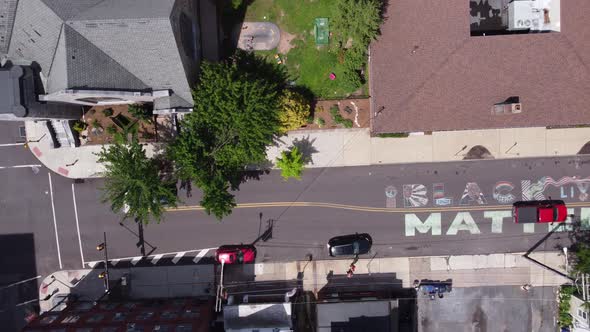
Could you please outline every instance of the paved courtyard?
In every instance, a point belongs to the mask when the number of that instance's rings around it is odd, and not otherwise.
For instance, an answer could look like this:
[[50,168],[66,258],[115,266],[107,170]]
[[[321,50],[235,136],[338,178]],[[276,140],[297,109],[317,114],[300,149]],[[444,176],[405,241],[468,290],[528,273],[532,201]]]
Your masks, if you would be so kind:
[[540,287],[532,288],[528,293],[521,290],[519,286],[495,286],[493,287],[461,288],[453,288],[452,293],[445,293],[442,299],[429,300],[428,295],[418,294],[418,332],[459,332],[463,331],[486,332],[504,331],[519,332],[531,331],[542,332],[556,331],[557,327],[553,317],[557,317],[556,287]]

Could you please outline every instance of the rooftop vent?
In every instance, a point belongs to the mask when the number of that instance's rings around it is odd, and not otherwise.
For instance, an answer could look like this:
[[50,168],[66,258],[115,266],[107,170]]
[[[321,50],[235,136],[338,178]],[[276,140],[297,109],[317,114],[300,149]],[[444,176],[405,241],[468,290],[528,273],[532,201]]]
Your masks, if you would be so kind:
[[521,104],[518,96],[510,97],[503,102],[494,104],[491,110],[492,115],[513,114],[517,114],[522,112],[522,104]]

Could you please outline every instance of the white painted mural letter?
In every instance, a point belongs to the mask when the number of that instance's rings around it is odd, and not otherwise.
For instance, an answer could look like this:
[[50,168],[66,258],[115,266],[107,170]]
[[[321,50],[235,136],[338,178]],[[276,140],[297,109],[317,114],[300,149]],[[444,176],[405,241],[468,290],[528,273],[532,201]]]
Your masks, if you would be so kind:
[[509,211],[484,211],[484,218],[490,218],[492,219],[492,223],[491,228],[492,233],[502,233],[503,222],[505,218],[512,218],[512,212],[508,210]]
[[458,212],[447,232],[446,235],[456,235],[460,231],[468,231],[472,234],[480,234],[480,231],[477,225],[474,221],[470,213],[468,212]]
[[441,213],[431,213],[423,223],[420,219],[416,214],[405,214],[405,236],[415,236],[416,230],[420,233],[427,233],[431,230],[432,235],[441,235]]

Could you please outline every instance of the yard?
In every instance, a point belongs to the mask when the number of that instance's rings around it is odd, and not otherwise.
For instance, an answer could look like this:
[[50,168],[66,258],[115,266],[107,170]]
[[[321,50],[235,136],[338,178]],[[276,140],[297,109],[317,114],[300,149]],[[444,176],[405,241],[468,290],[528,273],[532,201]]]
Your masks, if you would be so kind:
[[[271,61],[275,61],[274,54],[279,53],[290,74],[290,79],[297,85],[308,89],[319,99],[325,98],[346,97],[352,94],[357,95],[367,95],[367,84],[355,91],[351,91],[344,79],[344,67],[338,46],[333,43],[326,45],[316,45],[314,33],[314,19],[324,17],[330,19],[330,15],[336,11],[336,0],[254,0],[246,9],[244,21],[251,22],[271,22],[277,24],[281,30],[281,40],[277,50],[257,52]],[[331,72],[337,77],[332,81],[330,77]]]

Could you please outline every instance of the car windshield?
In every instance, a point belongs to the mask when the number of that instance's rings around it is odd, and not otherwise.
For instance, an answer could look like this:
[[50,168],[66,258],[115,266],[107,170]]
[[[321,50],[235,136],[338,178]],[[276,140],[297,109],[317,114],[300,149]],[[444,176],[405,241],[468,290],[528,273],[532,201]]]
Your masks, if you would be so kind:
[[558,209],[559,208],[555,207],[553,209],[553,220],[557,220],[559,219],[558,216]]
[[352,245],[353,249],[353,254],[358,255],[360,252],[360,245],[358,241],[354,241]]
[[335,246],[332,248],[332,253],[335,255],[349,255],[354,253],[354,250],[352,245],[348,244],[345,245]]

